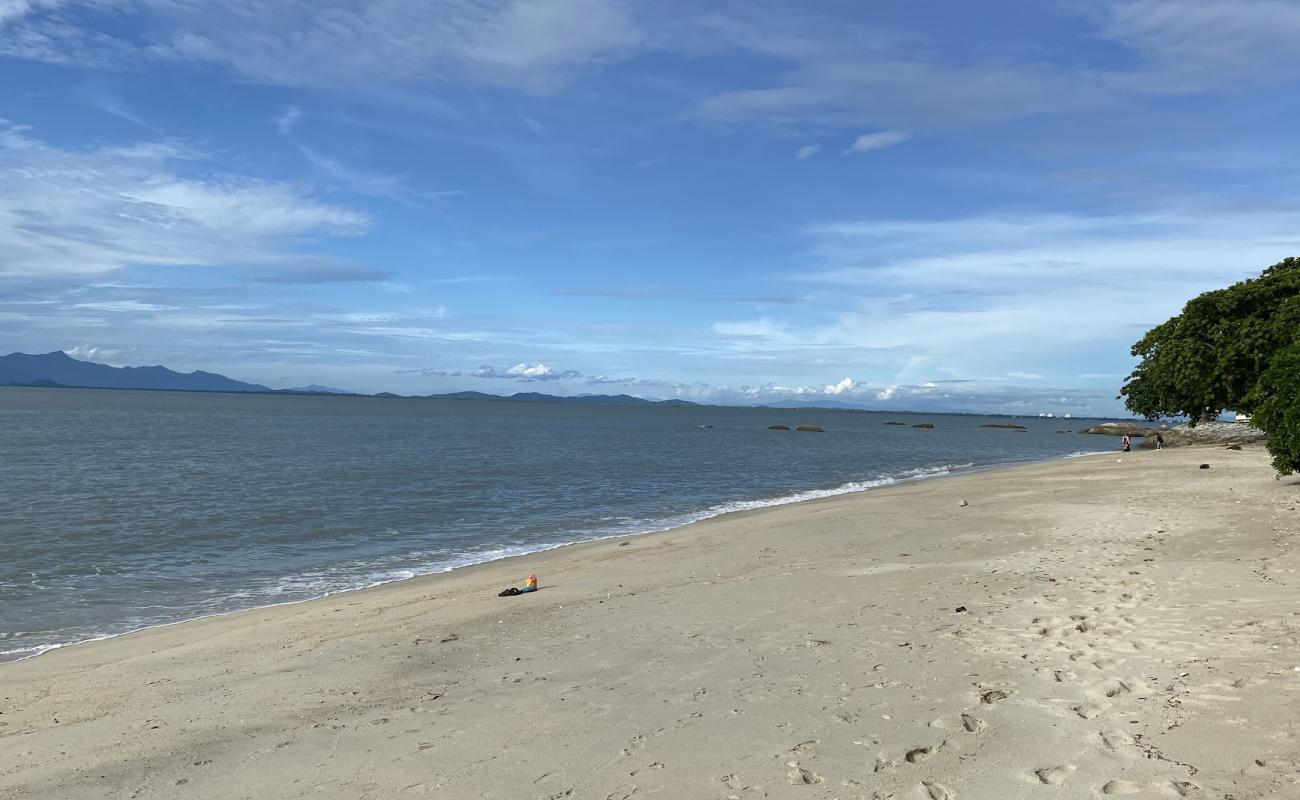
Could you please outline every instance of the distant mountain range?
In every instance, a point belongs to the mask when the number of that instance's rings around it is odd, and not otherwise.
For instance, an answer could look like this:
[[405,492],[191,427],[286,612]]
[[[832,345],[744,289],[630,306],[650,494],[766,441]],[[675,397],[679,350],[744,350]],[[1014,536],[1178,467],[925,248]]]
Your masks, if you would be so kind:
[[[118,367],[78,360],[61,351],[37,355],[14,353],[0,357],[0,386],[92,388],[149,390],[313,394],[352,394],[343,390],[315,384],[284,390],[273,390],[263,385],[238,381],[219,374],[201,371],[179,373],[161,366]],[[627,395],[589,395],[566,397],[530,392],[523,392],[505,396],[467,391],[447,394],[428,395],[428,399],[438,399],[615,405],[697,406],[698,404],[682,400],[651,401]],[[381,393],[379,397],[399,397],[389,393]]]
[[341,395],[356,394],[346,390],[315,384],[310,384],[305,386],[292,388],[283,391],[298,393],[327,394],[337,394]]
[[[203,371],[179,373],[162,366],[118,367],[78,360],[61,351],[37,355],[14,353],[0,357],[0,386],[89,388],[291,394],[356,395],[345,390],[314,384],[288,389],[275,390],[263,385],[235,380],[222,375]],[[698,407],[706,405],[679,399],[655,401],[624,394],[561,396],[532,392],[520,392],[506,396],[473,391],[426,395],[420,399],[620,406]],[[774,409],[818,409],[852,411],[870,410],[855,404],[831,400],[775,402],[756,407]],[[938,405],[927,407],[921,402],[910,410],[882,409],[895,413],[946,413],[970,414],[975,412]],[[382,398],[397,398],[402,396],[386,392],[368,396]]]
[[234,380],[218,374],[201,371],[179,373],[161,366],[119,367],[77,360],[61,351],[35,355],[15,353],[0,357],[0,385],[54,386],[89,388],[136,389],[153,389],[191,391],[243,392],[270,392],[267,386]]

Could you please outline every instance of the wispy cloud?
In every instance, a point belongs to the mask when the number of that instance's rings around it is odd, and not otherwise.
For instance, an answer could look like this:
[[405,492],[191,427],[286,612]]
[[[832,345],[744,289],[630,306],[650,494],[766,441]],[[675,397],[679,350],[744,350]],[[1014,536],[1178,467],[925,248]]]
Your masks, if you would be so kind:
[[905,142],[910,138],[910,134],[902,131],[889,130],[864,134],[857,137],[844,154],[864,153],[886,148]]
[[458,190],[414,191],[403,176],[355,166],[331,155],[327,155],[305,141],[298,131],[305,117],[302,107],[294,105],[288,107],[271,120],[284,140],[297,150],[306,162],[313,167],[317,176],[329,187],[360,195],[386,199],[410,207],[416,207],[423,201],[445,202],[447,198],[462,194]]
[[[300,276],[319,268],[321,276],[343,268],[339,261],[310,255],[303,247],[315,237],[350,237],[365,233],[371,222],[365,213],[320,201],[289,185],[229,174],[183,174],[181,168],[192,154],[186,148],[167,142],[97,149],[62,149],[40,141],[21,128],[0,126],[1,179],[6,189],[0,196],[0,277],[50,278],[106,274],[132,265],[245,267],[272,276]],[[360,265],[346,266],[355,275],[367,271]]]
[[820,149],[820,144],[816,143],[800,147],[796,152],[796,160],[807,160],[816,154]]
[[29,13],[41,7],[51,7],[57,4],[57,0],[53,2],[46,0],[0,0],[0,27],[20,19]]
[[[43,13],[55,4],[28,0],[4,0],[0,12],[13,30],[0,43],[0,54],[51,61],[113,64],[126,69],[147,61],[219,66],[246,80],[276,85],[379,94],[390,88],[413,87],[428,81],[442,82],[451,77],[541,91],[563,86],[580,67],[617,57],[637,44],[637,27],[625,4],[616,0],[511,0],[505,3],[476,0],[396,0],[377,4],[345,0],[324,5],[306,0],[231,0],[218,6],[154,0],[114,9],[132,35],[122,37],[81,27],[78,13]],[[82,10],[90,16],[100,9]]]
[[1183,93],[1225,86],[1244,81],[1268,83],[1293,77],[1300,72],[1300,54],[1294,44],[1300,36],[1300,6],[1286,0],[1200,0],[1194,4],[1174,0],[1118,0],[1092,9],[1104,36],[1127,47],[1145,59],[1143,67],[1124,76],[1130,85],[1149,91]]
[[652,284],[632,284],[620,286],[568,287],[555,290],[555,294],[564,296],[636,300],[669,300],[702,302],[749,303],[757,305],[800,303],[801,297],[796,294],[730,292],[724,291],[713,291],[657,283]]
[[795,363],[815,352],[822,362],[875,364],[874,373],[893,368],[897,383],[915,383],[917,373],[943,373],[948,379],[1003,375],[1003,380],[1032,381],[1073,380],[1076,369],[1052,370],[1061,352],[1092,349],[1123,353],[1143,328],[1176,312],[1189,295],[1243,278],[1288,254],[1272,241],[1300,222],[1300,215],[1285,212],[1229,215],[1209,212],[1202,214],[1107,217],[1047,215],[896,222],[843,222],[812,227],[810,262],[821,265],[792,277],[826,288],[813,316],[784,317],[780,314],[715,323],[712,331],[738,353],[762,354],[781,363]]
[[303,115],[301,107],[294,105],[286,108],[274,117],[273,121],[277,129],[282,136],[290,136],[301,120]]

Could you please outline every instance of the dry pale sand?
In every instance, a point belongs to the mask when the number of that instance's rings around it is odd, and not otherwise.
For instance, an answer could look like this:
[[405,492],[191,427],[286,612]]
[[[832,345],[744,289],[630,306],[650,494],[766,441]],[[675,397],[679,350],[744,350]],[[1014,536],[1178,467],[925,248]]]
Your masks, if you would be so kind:
[[[664,534],[585,545],[311,602],[190,623],[64,650],[0,668],[0,797],[49,798],[833,798],[1300,798],[1300,485],[1274,480],[1262,450],[1188,449],[1095,457],[925,482],[715,520]],[[495,592],[538,571],[544,591],[502,600]]]

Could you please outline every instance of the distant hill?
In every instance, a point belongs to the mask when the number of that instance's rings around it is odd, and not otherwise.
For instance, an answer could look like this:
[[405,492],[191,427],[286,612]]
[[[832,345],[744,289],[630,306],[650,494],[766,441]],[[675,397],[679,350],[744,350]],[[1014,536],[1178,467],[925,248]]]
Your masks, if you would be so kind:
[[595,395],[559,396],[533,392],[521,392],[508,396],[495,395],[476,391],[464,391],[451,393],[428,395],[429,399],[444,399],[512,402],[579,404],[590,405],[654,405],[672,407],[695,407],[700,405],[690,401],[675,399],[660,401],[653,401],[624,394],[614,395]]
[[474,391],[462,391],[450,393],[428,395],[427,397],[433,399],[477,400],[502,401],[509,399],[503,396]]
[[161,366],[119,367],[77,360],[61,351],[37,355],[14,353],[0,357],[0,385],[53,386],[84,388],[143,389],[195,391],[245,392],[267,392],[269,387],[234,380],[218,374],[201,371],[179,373]]
[[331,394],[353,394],[353,392],[336,388],[315,384],[310,384],[305,386],[291,388],[283,391],[298,393]]

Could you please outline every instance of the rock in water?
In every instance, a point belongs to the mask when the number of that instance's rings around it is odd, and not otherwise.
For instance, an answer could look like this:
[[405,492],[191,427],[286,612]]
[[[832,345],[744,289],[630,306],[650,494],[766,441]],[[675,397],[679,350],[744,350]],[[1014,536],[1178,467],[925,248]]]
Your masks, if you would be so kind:
[[928,429],[932,429],[935,427],[933,423],[930,423],[920,423],[912,425],[913,428]]
[[811,432],[824,432],[822,428],[818,426],[812,425],[799,425],[796,429],[796,431]]
[[776,424],[774,425],[769,425],[768,428],[770,430],[791,430],[788,426],[780,424]]

